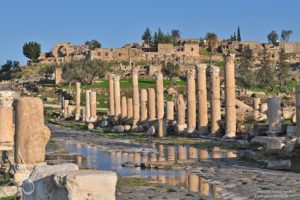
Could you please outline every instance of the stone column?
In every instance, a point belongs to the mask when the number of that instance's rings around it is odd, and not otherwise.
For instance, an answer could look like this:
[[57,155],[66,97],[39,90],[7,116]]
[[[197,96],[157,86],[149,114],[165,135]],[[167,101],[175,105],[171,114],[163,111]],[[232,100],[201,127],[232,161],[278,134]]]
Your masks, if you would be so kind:
[[155,74],[156,80],[156,109],[157,119],[162,119],[164,116],[164,92],[163,79],[163,75],[161,73],[157,73]]
[[224,56],[225,62],[225,113],[225,117],[226,125],[225,138],[231,138],[236,136],[236,119],[235,90],[235,82],[234,63],[235,55],[233,54],[229,54]]
[[31,164],[40,163],[44,162],[45,158],[45,148],[50,138],[50,131],[44,124],[43,103],[41,99],[33,97],[22,97],[17,100],[16,105],[16,115],[15,148],[15,164]]
[[165,120],[163,118],[159,118],[158,121],[158,137],[162,138],[160,137],[165,137],[166,135],[166,127]]
[[109,111],[111,116],[114,116],[115,114],[115,104],[114,100],[115,102],[114,91],[114,76],[113,74],[109,74],[109,77],[108,75],[109,81],[108,79],[109,83]]
[[183,132],[186,126],[185,123],[185,104],[184,99],[182,94],[181,93],[178,97],[177,102],[177,125],[179,133]]
[[122,103],[121,110],[121,118],[124,119],[127,117],[127,111],[128,113],[127,108],[127,98],[124,96],[122,96],[121,105]]
[[187,133],[193,133],[196,127],[196,103],[195,78],[195,71],[192,69],[187,71],[187,102],[188,112]]
[[148,111],[149,117],[147,118],[151,121],[155,120],[156,116],[155,98],[155,89],[153,88],[148,88]]
[[114,102],[115,106],[114,111],[115,111],[115,115],[117,118],[120,117],[121,111],[121,105],[120,88],[120,77],[119,75],[115,75],[114,78]]
[[206,73],[207,65],[205,64],[198,64],[200,65],[196,65],[197,71],[197,83],[198,111],[198,129],[200,133],[207,133],[208,118],[207,111],[207,97],[206,78]]
[[300,87],[299,85],[296,89],[296,120],[297,130],[296,134],[299,138],[300,136]]
[[133,115],[133,102],[132,98],[128,98],[127,101],[127,117],[128,119],[132,119]]
[[64,103],[64,117],[68,117],[68,112],[69,100],[66,100],[65,98]]
[[76,109],[75,120],[79,120],[80,118],[80,107],[81,95],[81,91],[80,87],[81,83],[80,82],[76,82]]
[[275,136],[277,132],[278,133],[282,132],[281,117],[281,98],[279,97],[272,97],[267,100],[268,105],[267,116],[269,125],[268,134],[268,135],[273,136]]
[[253,106],[254,110],[259,110],[260,106],[260,104],[261,102],[259,97],[255,97],[253,100]]
[[147,109],[147,90],[145,89],[141,89],[140,104],[141,105],[140,108],[140,114],[141,112],[140,118],[141,122],[146,121],[147,119],[148,112]]
[[55,83],[56,85],[60,85],[62,82],[62,68],[60,67],[56,67],[55,70]]
[[136,128],[137,126],[137,124],[140,119],[140,103],[139,94],[138,77],[138,70],[137,68],[133,68],[132,71],[132,86],[133,104],[133,128]]
[[167,104],[167,120],[169,121],[173,121],[174,119],[174,102],[172,101],[168,101]]
[[220,78],[219,74],[220,68],[216,66],[210,66],[211,84],[211,133],[214,134],[218,132],[220,128],[218,123],[221,119],[221,111],[220,92]]
[[86,112],[85,117],[86,121],[89,121],[90,119],[91,114],[90,111],[91,110],[90,107],[90,95],[91,91],[90,90],[86,90],[86,95],[85,110],[85,114]]
[[13,91],[0,91],[0,150],[12,150],[13,148],[14,141],[14,137],[13,110],[13,106],[12,106],[14,99],[15,92]]
[[90,115],[90,122],[95,122],[97,119],[97,103],[96,96],[96,92],[92,91],[90,94],[90,111],[91,109],[90,113],[91,117]]

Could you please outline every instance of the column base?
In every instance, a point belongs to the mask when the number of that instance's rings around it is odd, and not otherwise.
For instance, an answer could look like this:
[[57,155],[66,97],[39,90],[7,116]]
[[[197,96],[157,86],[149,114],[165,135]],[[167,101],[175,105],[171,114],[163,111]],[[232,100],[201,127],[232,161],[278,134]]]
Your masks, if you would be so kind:
[[76,114],[75,116],[75,120],[78,121],[79,121],[81,116],[79,115],[81,114]]
[[223,139],[229,139],[237,137],[236,136],[236,132],[227,132],[223,137]]
[[195,132],[195,129],[186,129],[186,132],[187,134],[191,134]]

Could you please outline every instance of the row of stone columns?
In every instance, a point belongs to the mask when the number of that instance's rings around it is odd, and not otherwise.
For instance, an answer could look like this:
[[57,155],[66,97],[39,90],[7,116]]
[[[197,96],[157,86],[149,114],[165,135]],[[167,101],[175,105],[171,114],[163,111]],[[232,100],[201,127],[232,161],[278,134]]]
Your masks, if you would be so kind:
[[[208,129],[208,119],[207,96],[206,76],[207,66],[206,64],[200,64],[196,66],[197,74],[195,74],[195,70],[191,69],[187,71],[187,105],[186,106],[182,95],[179,95],[176,103],[177,111],[177,127],[179,132],[181,132],[186,128],[186,133],[191,133],[195,132],[198,122],[198,132],[202,133],[206,133]],[[164,93],[163,76],[160,72],[155,74],[156,82],[156,89],[150,88],[147,90],[143,88],[139,94],[138,81],[138,71],[135,67],[132,71],[132,84],[133,118],[133,128],[137,127],[137,122],[147,120],[151,121],[157,119],[160,126],[160,119],[164,119]],[[236,119],[235,98],[234,55],[230,54],[225,57],[225,96],[226,126],[225,137],[235,137],[236,131]],[[219,68],[214,66],[210,66],[211,84],[211,133],[214,134],[220,130],[219,125],[221,118],[220,87],[220,83]],[[110,100],[110,111],[111,115],[120,116],[120,97],[119,76],[110,76],[109,84]],[[174,120],[174,102],[167,102],[167,111],[166,120]],[[185,128],[185,110],[187,108],[187,125]],[[127,112],[130,112],[129,106],[127,102]],[[125,98],[123,103],[121,104],[125,106]],[[160,135],[166,135],[163,133],[157,133]],[[197,77],[197,86],[196,83],[195,77]],[[164,130],[162,127],[157,130]],[[111,83],[114,78],[114,84]],[[121,116],[125,118],[125,114]]]

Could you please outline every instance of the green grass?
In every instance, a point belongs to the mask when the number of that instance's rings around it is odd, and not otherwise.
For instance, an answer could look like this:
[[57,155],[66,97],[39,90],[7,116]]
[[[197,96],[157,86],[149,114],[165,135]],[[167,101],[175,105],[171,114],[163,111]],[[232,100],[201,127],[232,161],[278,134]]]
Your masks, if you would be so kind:
[[0,197],[0,200],[14,200],[16,198],[12,197]]

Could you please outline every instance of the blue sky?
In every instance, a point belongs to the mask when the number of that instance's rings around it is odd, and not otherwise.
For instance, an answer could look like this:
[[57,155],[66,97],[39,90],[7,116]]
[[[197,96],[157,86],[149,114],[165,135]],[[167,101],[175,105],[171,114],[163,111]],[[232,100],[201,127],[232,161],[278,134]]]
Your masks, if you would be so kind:
[[242,40],[251,41],[255,40],[266,42],[266,36],[272,29],[280,32],[284,29],[294,30],[290,41],[300,41],[300,0],[212,0],[208,1],[198,0],[105,0],[53,0],[49,1],[37,0],[2,0],[0,4],[0,65],[4,63],[7,59],[18,60],[24,64],[26,60],[22,53],[22,47],[25,42],[36,41],[42,45],[42,51],[49,51],[55,43],[69,41],[75,44],[82,44],[87,40],[94,39],[99,40],[103,47],[119,47],[126,43],[133,42],[140,42],[141,34],[148,25],[154,33],[159,27],[165,32],[178,28],[182,33],[182,37],[191,38],[204,37],[207,32],[215,32],[221,38],[228,38],[236,29],[239,24],[241,30]]

